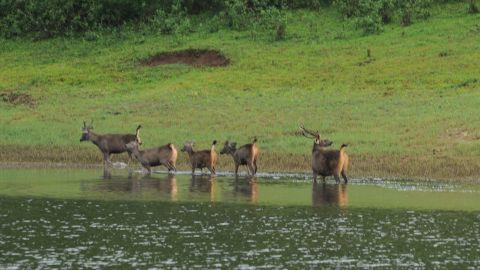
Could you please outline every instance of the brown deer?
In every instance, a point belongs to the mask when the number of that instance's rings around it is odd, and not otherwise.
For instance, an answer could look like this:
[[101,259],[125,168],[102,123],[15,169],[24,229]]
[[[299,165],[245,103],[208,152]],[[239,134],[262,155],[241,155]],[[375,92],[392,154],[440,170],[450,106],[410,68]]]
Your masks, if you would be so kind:
[[259,154],[259,149],[257,143],[257,138],[255,138],[251,144],[246,144],[237,149],[236,147],[237,143],[233,142],[226,141],[223,148],[219,154],[230,154],[233,158],[235,165],[235,175],[239,174],[238,173],[238,169],[240,165],[246,165],[248,174],[255,175],[257,171],[257,161]]
[[308,138],[314,139],[314,142],[312,152],[312,164],[313,178],[316,183],[318,175],[322,176],[324,182],[325,181],[325,177],[333,175],[337,183],[341,182],[340,181],[340,174],[346,183],[348,182],[347,173],[349,159],[345,149],[347,145],[343,143],[339,150],[326,150],[327,147],[333,144],[333,142],[328,140],[323,140],[318,132],[309,131],[302,125],[300,128],[300,134]]
[[215,151],[215,146],[218,141],[214,140],[211,146],[211,149],[208,150],[194,151],[193,146],[194,148],[194,142],[186,142],[181,150],[182,152],[186,152],[188,154],[191,165],[192,170],[192,174],[194,174],[197,168],[203,170],[206,166],[213,176],[215,173],[215,167],[218,157]]
[[[97,134],[93,132],[93,120],[88,127],[84,120],[84,125],[82,129],[82,135],[79,142],[90,141],[98,147],[103,154],[104,158],[104,165],[106,166],[111,163],[110,158],[110,154],[117,154],[122,153],[127,151],[126,144],[133,141],[137,141],[141,145],[140,134],[141,125],[138,126],[136,130],[136,134]],[[130,153],[129,156],[131,158]]]
[[139,143],[136,141],[132,141],[126,144],[127,151],[135,157],[145,169],[147,169],[148,173],[151,173],[151,167],[163,165],[167,168],[169,172],[176,171],[176,166],[175,166],[177,158],[177,151],[175,147],[172,143],[167,144],[163,146],[152,148],[144,150],[139,150]]

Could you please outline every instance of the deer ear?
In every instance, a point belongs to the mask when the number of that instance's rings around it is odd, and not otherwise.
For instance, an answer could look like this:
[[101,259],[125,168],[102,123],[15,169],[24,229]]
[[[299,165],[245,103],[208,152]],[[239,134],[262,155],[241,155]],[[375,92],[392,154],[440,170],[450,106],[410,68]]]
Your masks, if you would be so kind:
[[236,147],[237,143],[235,142],[233,142],[229,145],[231,145],[231,147]]

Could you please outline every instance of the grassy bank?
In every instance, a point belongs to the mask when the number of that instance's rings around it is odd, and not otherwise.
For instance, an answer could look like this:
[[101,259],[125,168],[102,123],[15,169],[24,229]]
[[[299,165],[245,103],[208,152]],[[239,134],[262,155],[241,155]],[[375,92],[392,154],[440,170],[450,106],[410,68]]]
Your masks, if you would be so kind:
[[[142,138],[147,148],[173,141],[179,148],[185,140],[195,140],[200,148],[207,148],[211,141],[228,139],[246,143],[255,135],[259,138],[262,154],[261,167],[271,171],[308,170],[311,141],[294,135],[299,123],[321,131],[323,136],[335,141],[335,147],[347,142],[352,160],[352,172],[356,175],[385,175],[427,177],[478,177],[480,162],[480,94],[480,19],[479,15],[465,15],[464,4],[449,4],[436,7],[430,19],[405,27],[389,24],[382,34],[365,36],[334,10],[289,11],[287,35],[285,41],[273,42],[270,35],[249,31],[242,32],[222,30],[216,33],[201,32],[183,36],[167,36],[137,33],[131,31],[103,35],[92,41],[79,38],[58,38],[35,42],[22,39],[0,41],[0,92],[29,95],[26,102],[14,102],[6,98],[0,99],[0,161],[100,162],[100,155],[92,144],[81,144],[79,140],[82,120],[94,119],[95,131],[115,133],[132,132],[138,123],[143,124]],[[231,61],[230,66],[219,68],[197,68],[181,65],[171,65],[152,68],[141,66],[138,61],[159,52],[188,48],[210,48],[222,51]]]

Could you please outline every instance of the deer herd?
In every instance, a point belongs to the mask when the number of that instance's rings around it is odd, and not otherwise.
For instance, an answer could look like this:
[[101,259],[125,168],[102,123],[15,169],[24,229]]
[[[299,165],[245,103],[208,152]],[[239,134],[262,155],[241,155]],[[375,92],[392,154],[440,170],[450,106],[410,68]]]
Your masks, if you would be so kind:
[[[98,134],[93,132],[93,123],[87,125],[84,120],[80,142],[90,141],[97,146],[103,155],[105,168],[111,163],[110,158],[111,154],[117,154],[127,152],[130,159],[133,157],[151,174],[151,167],[160,166],[165,166],[169,172],[175,172],[178,153],[176,147],[171,143],[162,146],[141,150],[140,149],[141,142],[140,135],[141,124],[136,129],[135,134]],[[312,158],[312,170],[314,183],[320,175],[323,181],[329,176],[333,176],[336,182],[340,183],[340,175],[346,184],[348,181],[347,172],[349,160],[348,156],[345,150],[347,144],[342,144],[339,150],[327,149],[334,143],[327,139],[322,139],[318,131],[315,132],[307,129],[301,124],[300,130],[297,134],[302,135],[307,138],[313,139]],[[255,175],[257,172],[257,162],[259,154],[259,148],[255,137],[252,142],[238,147],[236,142],[226,141],[220,154],[232,155],[235,167],[235,175],[239,174],[238,171],[240,164],[246,166],[248,175]],[[218,158],[215,148],[218,141],[214,140],[210,148],[205,150],[194,150],[195,142],[186,142],[181,150],[187,154],[190,162],[192,174],[194,174],[196,169],[202,170],[206,167],[213,176],[216,172],[216,165]]]

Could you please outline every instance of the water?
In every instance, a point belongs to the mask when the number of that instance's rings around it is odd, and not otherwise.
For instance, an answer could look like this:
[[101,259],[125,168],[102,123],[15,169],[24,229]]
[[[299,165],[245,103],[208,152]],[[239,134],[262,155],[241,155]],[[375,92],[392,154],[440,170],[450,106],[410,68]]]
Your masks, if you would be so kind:
[[3,169],[0,173],[0,269],[65,268],[83,268],[102,269],[106,267],[121,268],[210,268],[301,268],[340,267],[363,268],[381,267],[458,268],[480,268],[480,189],[478,185],[440,182],[384,181],[380,180],[355,180],[347,185],[336,185],[332,182],[315,185],[302,177],[273,179],[267,175],[255,179],[220,177],[156,174],[151,176],[130,175],[124,170],[115,171],[104,180],[100,170],[33,170]]

